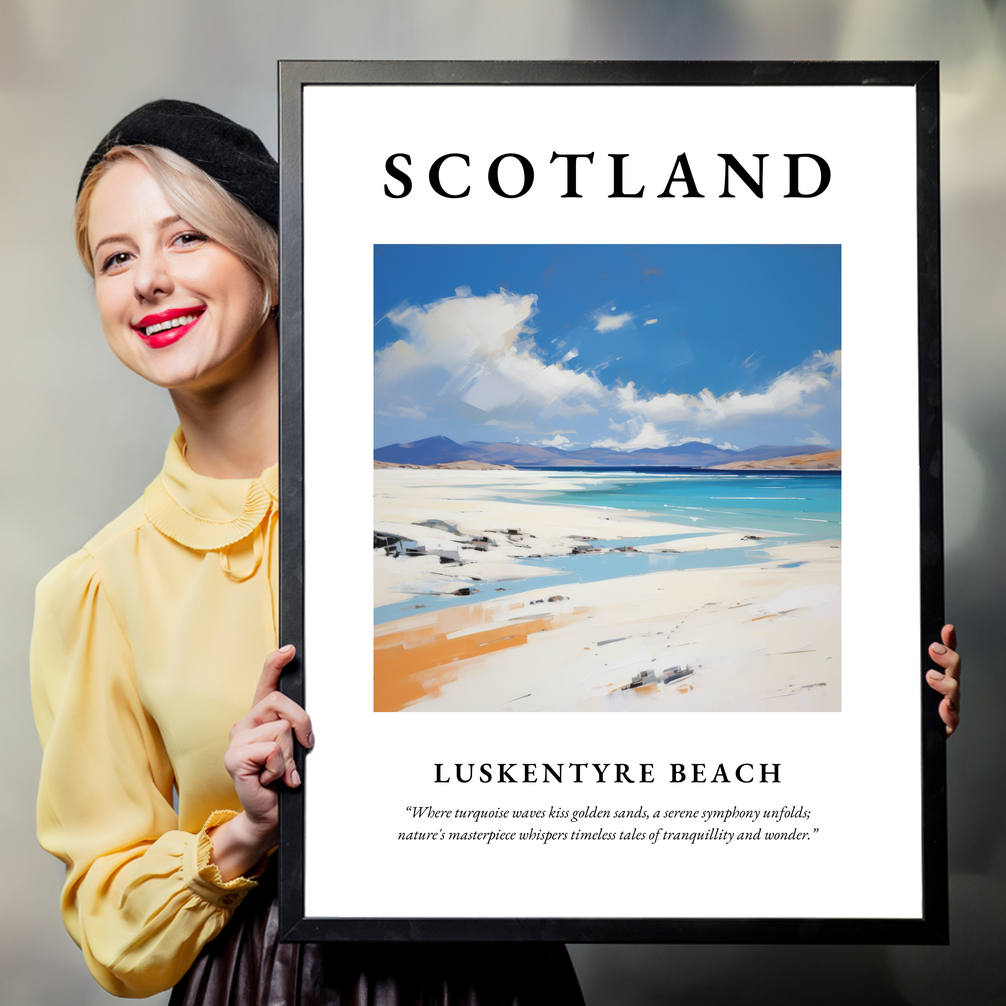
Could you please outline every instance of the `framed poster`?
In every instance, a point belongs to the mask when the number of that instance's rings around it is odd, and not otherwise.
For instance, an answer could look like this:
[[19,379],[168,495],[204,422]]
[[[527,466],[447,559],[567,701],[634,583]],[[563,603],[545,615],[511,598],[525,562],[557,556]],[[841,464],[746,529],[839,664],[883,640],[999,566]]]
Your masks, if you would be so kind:
[[299,647],[284,687],[312,713],[318,745],[300,764],[305,787],[282,796],[281,909],[287,939],[837,942],[942,942],[948,938],[943,728],[923,676],[942,621],[939,335],[938,74],[936,64],[281,63],[282,639]]

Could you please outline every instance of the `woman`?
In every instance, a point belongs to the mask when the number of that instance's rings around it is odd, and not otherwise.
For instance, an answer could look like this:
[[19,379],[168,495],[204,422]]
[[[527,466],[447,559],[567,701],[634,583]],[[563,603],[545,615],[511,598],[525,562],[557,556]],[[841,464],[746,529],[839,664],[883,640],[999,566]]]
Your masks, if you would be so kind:
[[38,589],[32,648],[33,703],[44,752],[38,808],[39,842],[67,865],[62,902],[63,919],[99,984],[118,996],[147,996],[175,985],[172,1003],[343,1003],[379,999],[383,1003],[583,1003],[563,946],[423,945],[279,945],[270,852],[277,843],[277,785],[298,786],[293,740],[312,747],[311,718],[276,688],[293,649],[276,647],[278,394],[277,273],[278,170],[256,135],[202,106],[163,100],[140,108],[113,127],[87,163],[78,192],[76,234],[79,254],[92,276],[106,340],[126,367],[169,391],[181,422],[168,447],[164,468],[140,500],[48,575]]

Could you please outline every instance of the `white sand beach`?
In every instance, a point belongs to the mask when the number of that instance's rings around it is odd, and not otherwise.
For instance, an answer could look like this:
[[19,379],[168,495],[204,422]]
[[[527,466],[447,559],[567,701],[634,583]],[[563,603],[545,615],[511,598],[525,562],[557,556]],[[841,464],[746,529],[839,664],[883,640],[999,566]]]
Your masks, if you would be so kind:
[[[395,605],[402,616],[375,626],[375,709],[416,711],[691,711],[714,710],[823,711],[840,709],[840,543],[835,540],[773,545],[780,535],[694,527],[611,508],[534,502],[557,488],[547,473],[520,471],[418,471],[393,469],[375,471],[375,533],[405,539],[392,548],[375,548],[375,606]],[[556,569],[533,559],[582,554],[585,568],[621,547],[613,542],[642,538],[657,539],[633,546],[633,574],[554,585]],[[649,558],[698,553],[710,552],[710,568],[648,569]],[[753,548],[745,565],[716,565],[715,553],[728,548]],[[452,597],[452,607],[435,607],[430,599]],[[534,580],[549,577],[553,585],[534,590]],[[628,552],[607,562],[629,560]]]

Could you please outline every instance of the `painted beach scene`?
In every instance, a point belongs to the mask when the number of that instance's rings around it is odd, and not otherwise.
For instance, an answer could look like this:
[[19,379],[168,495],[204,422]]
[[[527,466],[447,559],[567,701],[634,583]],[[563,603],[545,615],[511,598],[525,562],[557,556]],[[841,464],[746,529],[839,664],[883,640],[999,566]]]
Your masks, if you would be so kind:
[[374,248],[374,710],[382,712],[827,712],[841,709],[841,247],[833,245],[383,245]]

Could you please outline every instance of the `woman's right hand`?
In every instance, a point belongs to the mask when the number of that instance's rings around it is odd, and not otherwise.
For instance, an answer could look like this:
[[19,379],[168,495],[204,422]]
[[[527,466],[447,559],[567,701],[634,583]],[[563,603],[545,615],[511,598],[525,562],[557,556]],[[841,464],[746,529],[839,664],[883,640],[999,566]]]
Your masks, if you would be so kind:
[[943,696],[939,706],[939,714],[945,725],[946,736],[949,737],[958,727],[960,719],[960,689],[961,659],[957,651],[958,644],[955,627],[951,624],[946,624],[941,631],[941,642],[931,644],[929,648],[930,657],[944,670],[929,669],[926,676],[928,685]]
[[251,870],[278,841],[278,794],[275,783],[280,780],[293,789],[301,783],[295,764],[293,742],[294,733],[304,747],[311,748],[314,742],[310,717],[302,707],[278,690],[279,679],[283,669],[296,654],[293,645],[269,653],[249,713],[232,727],[224,762],[243,808],[242,813],[209,833],[213,848],[211,857],[226,882]]

